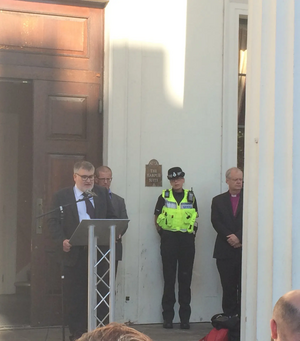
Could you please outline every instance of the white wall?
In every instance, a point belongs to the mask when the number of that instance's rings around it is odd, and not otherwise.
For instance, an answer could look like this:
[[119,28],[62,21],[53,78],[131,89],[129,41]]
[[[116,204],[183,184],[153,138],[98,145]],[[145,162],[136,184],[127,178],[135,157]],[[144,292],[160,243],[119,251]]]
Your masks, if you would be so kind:
[[[200,0],[161,0],[157,2],[142,0],[111,0],[106,9],[105,93],[104,142],[104,160],[113,170],[113,191],[125,197],[130,223],[129,229],[123,239],[124,258],[119,267],[117,281],[117,320],[139,323],[152,323],[162,321],[161,310],[161,299],[163,284],[159,237],[154,229],[153,214],[155,203],[162,189],[170,187],[166,175],[170,167],[181,166],[186,173],[186,188],[193,187],[198,202],[199,214],[199,230],[196,240],[196,252],[192,288],[192,321],[208,321],[213,314],[221,311],[221,290],[215,263],[212,257],[215,234],[210,222],[210,206],[212,197],[221,192],[222,153],[223,91],[223,1]],[[145,166],[152,159],[157,159],[163,166],[163,188],[145,187]],[[234,159],[236,151],[230,151],[230,158]]]

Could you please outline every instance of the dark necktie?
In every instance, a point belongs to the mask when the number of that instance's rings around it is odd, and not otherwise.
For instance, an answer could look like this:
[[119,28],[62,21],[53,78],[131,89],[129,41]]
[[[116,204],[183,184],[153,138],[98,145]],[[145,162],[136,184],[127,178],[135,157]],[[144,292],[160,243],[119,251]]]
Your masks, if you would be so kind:
[[85,198],[86,210],[87,213],[90,217],[90,219],[95,219],[95,209],[93,205],[89,199],[89,195],[87,193],[83,193],[83,197]]

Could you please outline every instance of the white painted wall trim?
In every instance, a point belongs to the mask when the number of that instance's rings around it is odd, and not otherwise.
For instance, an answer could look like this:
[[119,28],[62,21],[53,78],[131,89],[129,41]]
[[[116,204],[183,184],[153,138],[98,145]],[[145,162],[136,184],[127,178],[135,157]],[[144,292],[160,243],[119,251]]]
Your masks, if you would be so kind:
[[243,257],[242,340],[268,340],[270,336],[269,321],[272,315],[273,306],[280,296],[293,288],[299,288],[298,280],[294,275],[295,265],[299,259],[295,256],[299,254],[299,233],[294,233],[299,227],[298,205],[294,205],[297,198],[293,181],[295,172],[294,166],[299,164],[299,154],[294,152],[294,147],[299,145],[298,136],[293,135],[293,129],[298,131],[295,107],[295,86],[294,81],[296,73],[294,67],[297,63],[294,35],[297,31],[294,25],[295,14],[294,9],[295,2],[291,0],[262,1],[250,0],[249,5],[249,18],[247,90],[247,112],[252,114],[246,117],[246,141],[244,209]]
[[224,0],[224,33],[223,44],[224,48],[223,69],[223,101],[222,124],[222,154],[221,179],[221,190],[222,192],[227,190],[227,185],[225,181],[225,171],[231,167],[236,166],[237,162],[237,128],[238,106],[238,54],[239,32],[239,20],[240,16],[247,16],[248,12],[248,8],[247,1],[243,0],[238,0],[234,1],[230,0]]

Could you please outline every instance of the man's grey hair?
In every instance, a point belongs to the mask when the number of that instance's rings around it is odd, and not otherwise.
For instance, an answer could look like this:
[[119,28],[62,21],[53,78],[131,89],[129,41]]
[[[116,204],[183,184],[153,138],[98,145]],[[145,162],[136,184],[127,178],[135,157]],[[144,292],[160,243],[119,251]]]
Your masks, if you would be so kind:
[[230,179],[231,172],[234,170],[241,171],[242,173],[242,170],[237,167],[233,167],[229,169],[228,169],[225,174],[226,179]]
[[89,171],[94,171],[95,169],[95,167],[90,162],[86,161],[79,161],[75,163],[74,166],[73,170],[74,174],[78,172],[81,168],[82,169]]

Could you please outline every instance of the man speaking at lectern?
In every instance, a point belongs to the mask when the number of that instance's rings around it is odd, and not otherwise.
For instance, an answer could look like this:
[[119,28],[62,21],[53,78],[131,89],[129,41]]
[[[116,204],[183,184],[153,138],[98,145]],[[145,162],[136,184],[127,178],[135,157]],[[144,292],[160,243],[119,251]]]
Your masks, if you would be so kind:
[[[78,339],[81,335],[87,331],[87,299],[88,277],[88,251],[86,246],[73,246],[68,242],[79,223],[84,219],[112,219],[116,218],[108,193],[106,188],[94,185],[94,176],[95,168],[90,162],[84,161],[80,161],[74,164],[74,171],[73,178],[75,183],[75,187],[65,188],[54,194],[52,205],[52,209],[57,209],[49,219],[48,224],[52,238],[59,244],[62,251],[62,256],[64,280],[63,292],[66,310],[66,320],[71,334],[70,339],[72,341]],[[62,209],[58,208],[68,205]],[[79,199],[83,200],[76,203]],[[98,266],[98,272],[101,271]]]

